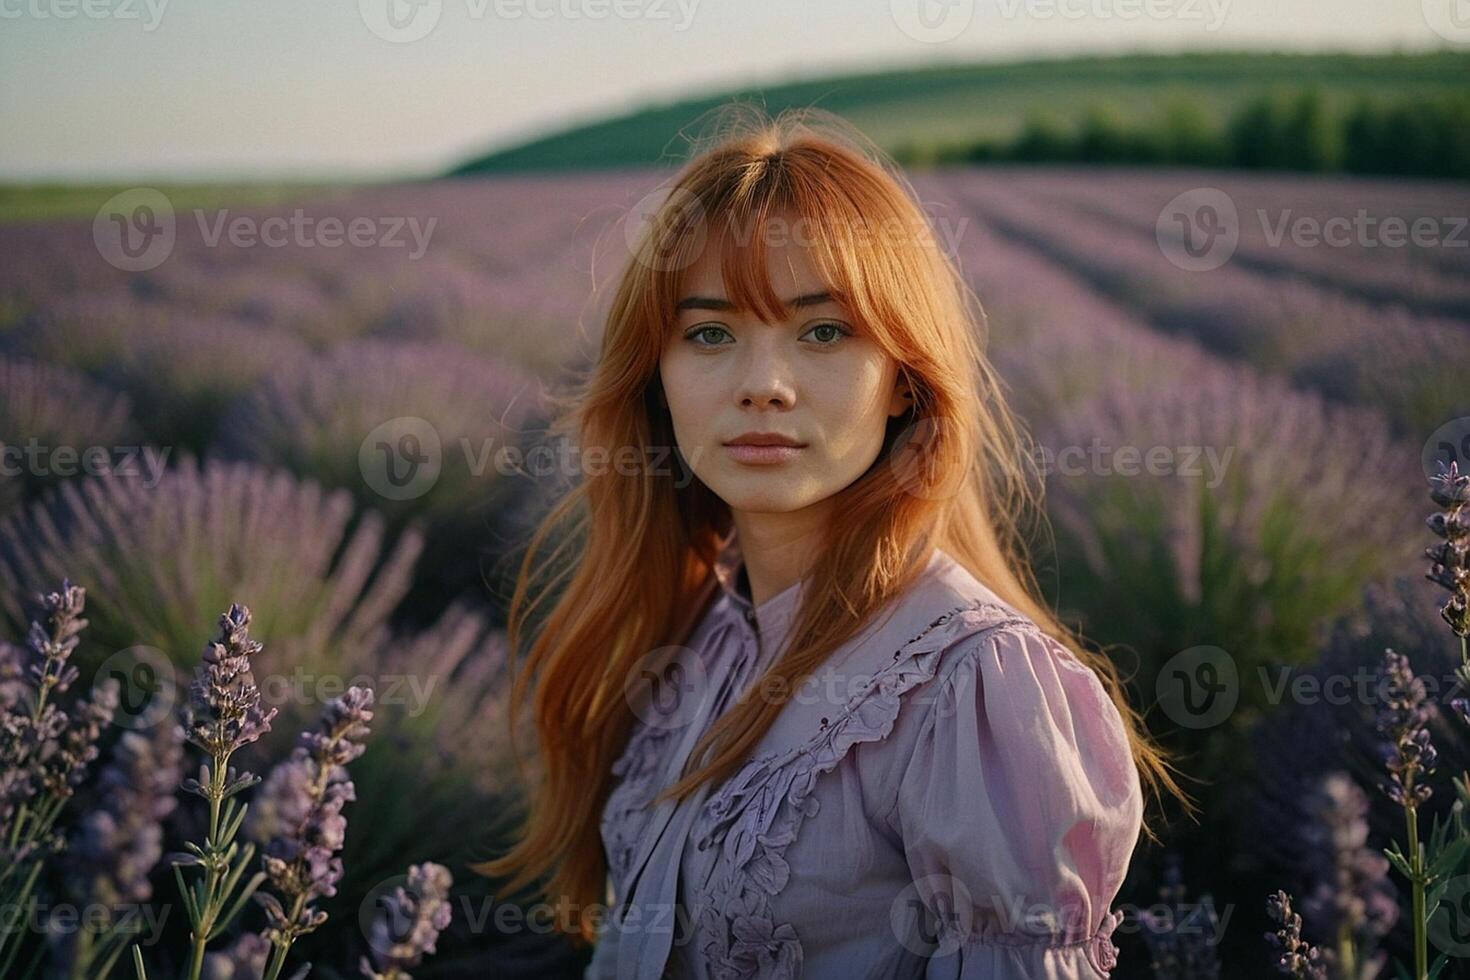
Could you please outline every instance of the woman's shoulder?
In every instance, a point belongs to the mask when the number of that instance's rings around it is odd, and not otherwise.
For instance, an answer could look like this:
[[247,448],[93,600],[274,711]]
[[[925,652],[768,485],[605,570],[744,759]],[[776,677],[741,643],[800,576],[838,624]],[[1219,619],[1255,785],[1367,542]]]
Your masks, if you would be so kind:
[[891,669],[905,662],[937,652],[943,654],[934,664],[936,674],[947,671],[951,653],[997,631],[1041,632],[1032,619],[996,593],[944,549],[936,548],[916,581],[890,603],[852,643],[843,660],[850,670],[872,669],[876,671]]

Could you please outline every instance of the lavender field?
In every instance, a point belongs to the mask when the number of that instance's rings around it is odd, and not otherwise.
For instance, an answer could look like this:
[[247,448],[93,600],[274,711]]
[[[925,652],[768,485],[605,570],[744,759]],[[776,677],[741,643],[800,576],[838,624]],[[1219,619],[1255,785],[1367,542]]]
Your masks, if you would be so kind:
[[[632,170],[588,176],[470,178],[372,188],[266,207],[161,210],[149,195],[122,201],[114,215],[0,225],[0,580],[0,649],[20,650],[40,594],[67,579],[86,588],[86,637],[73,656],[84,690],[117,673],[124,683],[114,735],[149,712],[126,688],[184,687],[212,624],[236,602],[249,606],[264,700],[280,715],[237,759],[263,773],[319,715],[333,679],[373,678],[377,696],[368,751],[351,765],[355,786],[328,925],[296,943],[317,977],[347,976],[357,968],[363,896],[414,862],[438,862],[454,870],[454,894],[468,896],[414,976],[580,976],[577,956],[547,936],[462,915],[495,890],[463,867],[493,850],[520,804],[506,724],[504,605],[529,524],[576,474],[542,437],[553,397],[598,354],[600,313],[628,249],[625,220],[664,175]],[[1376,952],[1412,962],[1405,881],[1370,859],[1402,825],[1402,811],[1376,784],[1372,706],[1314,702],[1281,680],[1371,669],[1391,645],[1422,675],[1451,676],[1462,648],[1435,612],[1444,591],[1425,579],[1432,462],[1470,458],[1470,189],[1450,182],[1173,170],[998,167],[925,171],[913,183],[987,312],[989,352],[1037,443],[1054,536],[1038,538],[1038,578],[1068,618],[1113,652],[1155,732],[1181,753],[1204,817],[1176,823],[1167,850],[1141,854],[1119,900],[1141,910],[1209,893],[1219,917],[1220,976],[1262,977],[1270,971],[1265,896],[1279,886],[1302,899],[1303,935],[1330,949],[1349,936],[1365,977]],[[200,835],[196,811],[158,807],[159,843],[124,866],[50,881],[51,893],[81,904],[102,887],[143,900],[174,887],[160,854]],[[1192,716],[1171,689],[1181,659],[1206,646],[1224,651],[1234,673],[1231,708],[1206,719]],[[1118,977],[1211,976],[1207,968],[1152,973],[1149,962],[1181,954],[1144,914],[1120,926]],[[1444,778],[1470,767],[1470,731],[1445,708],[1430,719]],[[1171,217],[1181,196],[1200,225],[1227,236],[1229,254],[1215,264]],[[101,778],[77,787],[82,813],[108,792]],[[159,948],[187,948],[187,923],[174,921]],[[1443,790],[1422,811],[1444,819],[1456,795]],[[393,462],[404,454],[424,464],[405,474]],[[61,937],[54,961],[76,959]]]

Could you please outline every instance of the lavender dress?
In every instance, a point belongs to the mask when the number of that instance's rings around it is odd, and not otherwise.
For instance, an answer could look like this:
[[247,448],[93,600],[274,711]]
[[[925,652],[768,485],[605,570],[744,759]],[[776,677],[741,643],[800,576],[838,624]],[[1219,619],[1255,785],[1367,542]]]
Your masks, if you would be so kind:
[[1093,672],[943,552],[935,551],[921,580],[799,686],[742,768],[716,788],[706,785],[679,804],[646,805],[680,769],[698,736],[774,661],[808,580],[802,580],[753,610],[734,533],[716,565],[720,594],[677,655],[678,697],[653,697],[643,704],[602,815],[601,830],[609,865],[609,904],[586,980],[785,978],[965,978],[969,980],[1077,980],[1107,977],[1117,957],[1109,937],[1123,916],[1111,910],[1141,829],[1142,795],[1120,716]]

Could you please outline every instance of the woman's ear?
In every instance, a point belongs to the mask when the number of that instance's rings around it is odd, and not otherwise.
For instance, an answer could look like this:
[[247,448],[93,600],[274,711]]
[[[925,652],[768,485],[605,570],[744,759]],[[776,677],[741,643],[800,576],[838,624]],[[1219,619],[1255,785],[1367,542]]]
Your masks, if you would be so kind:
[[897,417],[902,415],[913,407],[913,396],[912,387],[905,373],[900,371],[895,383],[895,387],[890,400],[889,413],[890,417]]

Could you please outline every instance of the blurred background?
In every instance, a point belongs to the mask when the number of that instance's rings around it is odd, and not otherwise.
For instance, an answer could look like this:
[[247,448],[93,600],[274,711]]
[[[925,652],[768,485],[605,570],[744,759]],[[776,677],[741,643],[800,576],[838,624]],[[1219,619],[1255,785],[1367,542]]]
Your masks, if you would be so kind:
[[[1117,978],[1263,977],[1277,973],[1266,896],[1284,888],[1335,977],[1411,976],[1416,937],[1408,879],[1381,855],[1405,834],[1405,809],[1385,791],[1383,700],[1369,691],[1390,647],[1431,683],[1423,715],[1439,759],[1415,827],[1460,816],[1451,779],[1470,767],[1470,729],[1450,704],[1463,644],[1438,612],[1465,577],[1429,581],[1434,512],[1459,513],[1428,495],[1437,464],[1470,459],[1470,6],[1463,1],[1153,0],[745,0],[385,0],[187,4],[158,0],[0,0],[0,635],[19,664],[38,593],[70,580],[88,591],[77,691],[118,677],[125,695],[90,773],[57,823],[77,854],[117,775],[116,741],[160,717],[146,706],[187,681],[230,602],[248,605],[275,725],[237,761],[263,774],[352,676],[376,677],[380,706],[353,780],[338,893],[319,902],[329,921],[295,945],[319,977],[356,976],[377,891],[412,862],[440,861],[454,872],[454,917],[415,977],[579,977],[587,957],[541,930],[497,925],[492,885],[464,867],[501,849],[524,795],[507,738],[504,615],[528,531],[572,475],[543,441],[549,397],[595,358],[605,306],[637,221],[711,109],[736,101],[839,112],[901,163],[988,315],[989,352],[1042,453],[1051,532],[1035,541],[1038,576],[1056,608],[1114,655],[1153,733],[1178,754],[1203,814],[1194,822],[1171,810],[1162,847],[1141,843],[1120,896]],[[126,856],[121,844],[80,875],[53,861],[35,887],[55,907],[120,900],[167,906],[178,896],[159,846]],[[1428,947],[1445,977],[1470,975],[1470,934],[1451,913],[1470,887],[1462,851],[1445,858]],[[40,927],[21,936],[44,976],[133,975],[79,955],[74,932]],[[200,834],[200,806],[130,807],[170,853]],[[177,971],[189,926],[178,906],[145,954],[157,976]],[[249,905],[230,934],[261,928],[261,910]]]

